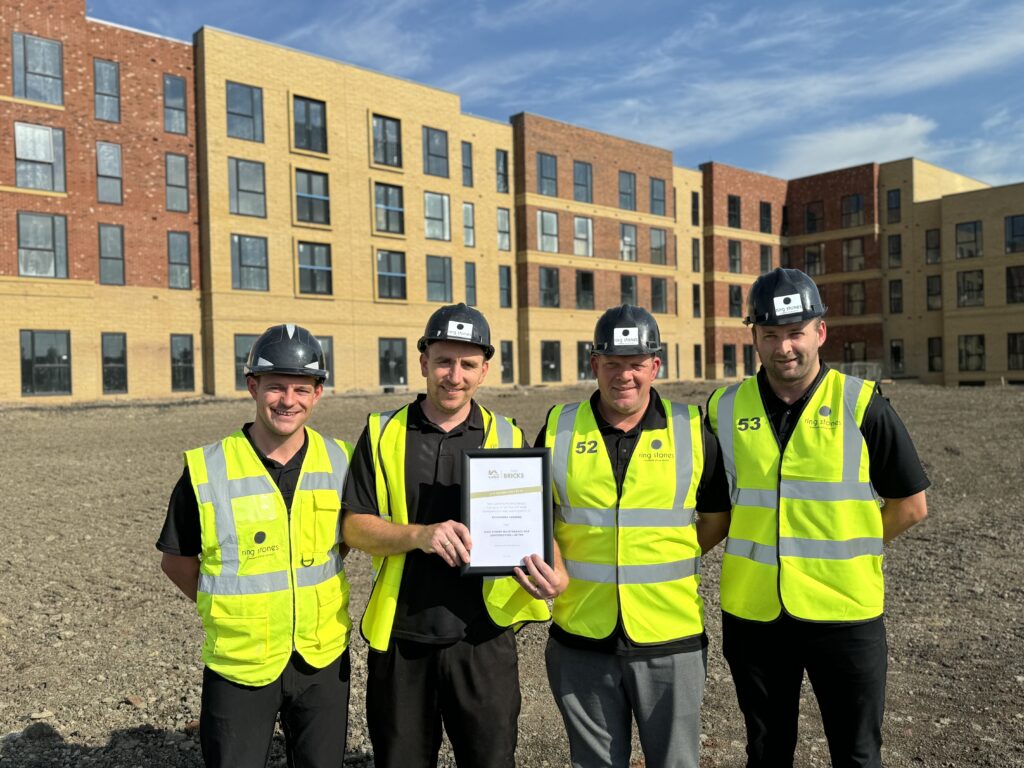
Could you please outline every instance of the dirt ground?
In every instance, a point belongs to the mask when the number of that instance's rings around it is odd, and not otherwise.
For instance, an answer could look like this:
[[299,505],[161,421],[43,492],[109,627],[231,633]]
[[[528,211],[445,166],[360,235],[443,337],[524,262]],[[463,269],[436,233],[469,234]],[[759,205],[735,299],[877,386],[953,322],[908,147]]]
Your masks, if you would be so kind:
[[[4,480],[0,513],[0,568],[4,575],[0,615],[0,766],[200,766],[196,729],[201,676],[199,621],[190,605],[160,573],[154,547],[170,491],[181,469],[181,450],[215,440],[251,418],[252,406],[242,402],[206,401],[188,404],[0,410]],[[934,485],[929,492],[929,519],[886,548],[890,659],[884,753],[889,768],[963,766],[1024,767],[1024,512],[1021,495],[1024,454],[1024,391],[1018,388],[944,389],[901,383],[884,388],[912,433]],[[744,734],[730,676],[722,658],[717,593],[720,555],[713,551],[703,566],[710,652],[703,720],[702,766],[743,766]],[[545,628],[534,626],[519,634],[523,699],[518,758],[521,767],[566,765],[566,739],[543,672]],[[369,410],[402,404],[409,396],[335,396],[323,399],[311,425],[354,442]],[[580,399],[587,390],[570,388],[503,393],[482,390],[481,400],[499,412],[516,416],[532,438],[551,403]],[[366,645],[359,638],[353,642],[353,686],[346,763],[371,765],[363,704]],[[804,767],[830,764],[814,701],[806,684],[797,763]],[[354,616],[361,615],[368,591],[369,559],[357,554],[348,560]],[[711,385],[669,385],[662,394],[703,405]],[[284,766],[280,741],[276,740],[271,765]]]

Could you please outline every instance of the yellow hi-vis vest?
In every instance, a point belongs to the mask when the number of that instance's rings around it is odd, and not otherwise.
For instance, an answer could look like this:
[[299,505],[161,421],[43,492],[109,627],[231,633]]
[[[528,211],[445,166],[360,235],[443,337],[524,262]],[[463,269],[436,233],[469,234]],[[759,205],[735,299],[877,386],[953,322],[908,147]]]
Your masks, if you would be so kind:
[[704,467],[703,435],[699,408],[662,400],[668,420],[667,428],[642,431],[629,462],[620,499],[612,464],[589,401],[554,407],[549,415],[545,441],[552,450],[552,478],[555,494],[555,532],[570,579],[569,587],[554,601],[554,622],[567,632],[592,639],[607,638],[615,629],[620,614],[627,637],[639,644],[658,644],[700,634],[703,630],[703,602],[698,593],[700,552],[695,529],[696,492]]
[[723,611],[744,619],[766,622],[776,619],[784,609],[792,617],[810,621],[849,622],[868,620],[882,615],[884,596],[882,568],[883,531],[880,510],[870,480],[868,452],[860,428],[876,384],[829,370],[809,398],[782,456],[755,377],[715,391],[709,403],[709,418],[720,442],[733,505],[721,573],[721,603]]
[[200,510],[201,552],[197,605],[206,632],[201,656],[209,669],[234,682],[251,686],[265,685],[280,677],[294,648],[312,667],[324,668],[347,648],[351,624],[348,614],[349,589],[340,552],[340,496],[353,447],[306,429],[308,444],[289,513],[282,496],[242,430],[221,441],[184,453]]
[[[405,477],[406,441],[409,405],[395,411],[369,414],[368,433],[374,463],[378,508],[381,518],[400,525],[409,524]],[[361,625],[362,633],[372,649],[383,652],[388,649],[395,616],[405,559],[405,553],[373,558],[374,584]],[[490,618],[497,626],[518,628],[527,622],[548,620],[550,616],[547,604],[526,593],[512,577],[494,578],[483,578],[483,598]],[[481,447],[485,449],[523,447],[523,432],[509,418],[492,413],[481,407],[485,436]]]

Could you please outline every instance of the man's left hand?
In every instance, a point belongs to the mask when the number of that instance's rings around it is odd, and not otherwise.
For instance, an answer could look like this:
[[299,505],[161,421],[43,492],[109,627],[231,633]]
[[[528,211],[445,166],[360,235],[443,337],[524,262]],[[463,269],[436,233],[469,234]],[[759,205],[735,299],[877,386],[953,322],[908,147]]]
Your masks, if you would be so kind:
[[564,571],[559,571],[547,564],[539,554],[533,554],[523,559],[523,567],[516,567],[513,572],[516,580],[527,593],[537,599],[551,599],[562,593],[568,584],[568,578]]

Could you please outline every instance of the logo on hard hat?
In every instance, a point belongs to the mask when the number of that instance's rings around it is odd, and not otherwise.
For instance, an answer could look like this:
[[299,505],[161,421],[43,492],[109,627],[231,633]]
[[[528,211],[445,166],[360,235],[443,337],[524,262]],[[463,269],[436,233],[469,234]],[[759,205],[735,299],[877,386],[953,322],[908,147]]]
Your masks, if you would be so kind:
[[447,337],[450,339],[459,339],[472,340],[473,324],[466,322],[451,320],[448,323]]
[[782,296],[774,297],[775,315],[782,316],[800,313],[804,310],[800,294],[795,293]]
[[639,345],[639,330],[637,326],[632,327],[616,328],[613,337],[613,346],[634,346]]

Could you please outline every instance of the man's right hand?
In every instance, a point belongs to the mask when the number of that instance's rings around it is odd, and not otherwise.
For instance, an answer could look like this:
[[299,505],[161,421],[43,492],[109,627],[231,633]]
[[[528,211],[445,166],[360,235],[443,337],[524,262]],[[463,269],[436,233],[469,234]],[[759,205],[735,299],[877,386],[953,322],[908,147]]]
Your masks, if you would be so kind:
[[418,547],[427,554],[437,554],[442,557],[449,566],[456,567],[470,562],[470,552],[472,545],[469,529],[462,523],[452,520],[423,527]]

